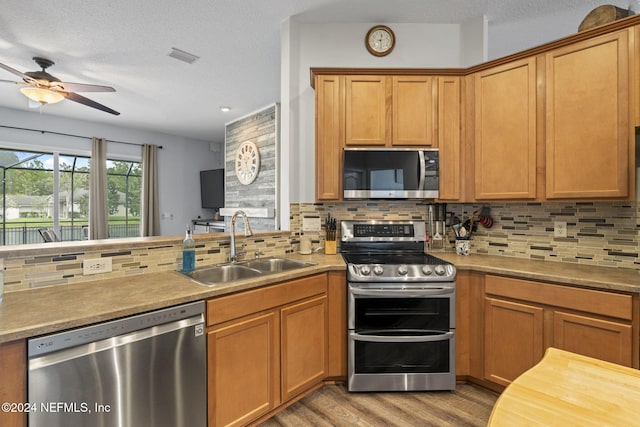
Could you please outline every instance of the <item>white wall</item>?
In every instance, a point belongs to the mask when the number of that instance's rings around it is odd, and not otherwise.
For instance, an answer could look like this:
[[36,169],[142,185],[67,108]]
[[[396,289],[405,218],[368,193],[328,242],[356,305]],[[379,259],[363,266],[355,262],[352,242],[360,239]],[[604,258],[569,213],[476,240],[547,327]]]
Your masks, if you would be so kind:
[[[161,219],[161,235],[182,234],[190,220],[198,216],[211,217],[214,212],[200,208],[199,171],[224,167],[223,149],[217,146],[217,152],[211,151],[209,142],[152,132],[114,126],[92,122],[60,118],[43,113],[29,112],[0,108],[0,124],[10,126],[58,132],[91,137],[96,136],[110,140],[164,146],[158,151],[159,187],[159,200],[160,212],[173,213],[173,219]],[[91,149],[91,140],[10,129],[0,127],[0,147],[42,149],[57,150],[71,154],[90,155]],[[137,146],[109,143],[107,148],[108,156],[115,158],[141,161],[141,148]]]
[[[541,15],[536,17],[501,23],[494,23],[489,20],[488,43],[489,48],[488,55],[489,60],[495,59],[541,45],[576,33],[580,24],[593,9],[603,4],[602,2],[595,0],[583,0],[577,4],[575,8],[561,12]],[[637,8],[638,0],[610,0],[603,3],[626,9],[630,6]]]
[[397,39],[394,51],[386,57],[376,57],[369,54],[364,45],[364,36],[373,23],[325,24],[296,22],[294,18],[284,22],[281,28],[282,63],[281,74],[282,133],[281,138],[283,173],[288,168],[288,176],[282,180],[282,195],[280,207],[283,221],[282,228],[287,230],[288,206],[289,202],[313,202],[315,197],[314,191],[315,137],[315,95],[310,83],[310,67],[376,68],[460,68],[471,62],[480,62],[484,56],[485,34],[484,19],[480,18],[467,24],[388,24],[393,30]]
[[462,67],[469,67],[487,61],[488,57],[488,22],[486,16],[482,16],[466,21],[461,27],[461,38],[462,40],[460,58],[460,63]]

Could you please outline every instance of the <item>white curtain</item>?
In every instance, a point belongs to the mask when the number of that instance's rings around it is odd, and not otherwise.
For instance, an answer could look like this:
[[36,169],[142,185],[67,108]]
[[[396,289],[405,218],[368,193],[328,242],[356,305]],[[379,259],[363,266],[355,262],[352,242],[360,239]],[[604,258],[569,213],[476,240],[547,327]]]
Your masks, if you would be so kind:
[[154,236],[160,234],[160,229],[158,196],[157,169],[157,145],[146,144],[142,146],[142,164],[141,215],[140,232],[141,236]]
[[94,137],[92,140],[92,151],[90,175],[89,208],[89,239],[104,239],[108,238],[108,220],[107,197],[107,181],[106,158],[106,139]]

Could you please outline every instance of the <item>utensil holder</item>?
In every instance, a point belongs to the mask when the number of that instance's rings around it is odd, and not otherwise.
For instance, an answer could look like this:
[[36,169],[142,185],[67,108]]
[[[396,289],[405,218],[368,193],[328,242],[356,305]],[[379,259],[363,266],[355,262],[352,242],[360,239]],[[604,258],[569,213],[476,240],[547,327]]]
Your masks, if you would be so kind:
[[468,239],[456,239],[455,244],[455,246],[456,254],[464,256],[466,256],[470,255],[471,241]]

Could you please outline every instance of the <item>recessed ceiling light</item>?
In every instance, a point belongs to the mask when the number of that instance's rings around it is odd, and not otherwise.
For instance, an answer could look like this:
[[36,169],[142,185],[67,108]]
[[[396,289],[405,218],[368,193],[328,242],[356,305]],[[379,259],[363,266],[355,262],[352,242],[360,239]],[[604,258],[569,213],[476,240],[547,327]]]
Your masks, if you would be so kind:
[[221,106],[220,109],[222,112],[229,112],[231,109],[231,107],[227,106]]

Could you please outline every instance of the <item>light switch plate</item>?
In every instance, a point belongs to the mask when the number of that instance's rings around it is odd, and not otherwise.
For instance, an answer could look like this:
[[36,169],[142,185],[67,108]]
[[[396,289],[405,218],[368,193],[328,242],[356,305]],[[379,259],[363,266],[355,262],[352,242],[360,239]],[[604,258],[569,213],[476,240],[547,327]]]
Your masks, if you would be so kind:
[[321,229],[321,225],[320,218],[318,217],[303,217],[302,220],[302,231],[320,231]]

